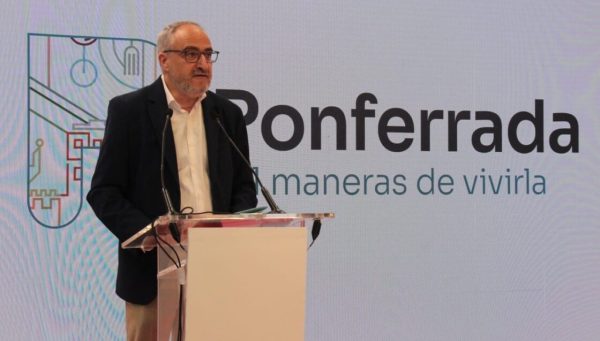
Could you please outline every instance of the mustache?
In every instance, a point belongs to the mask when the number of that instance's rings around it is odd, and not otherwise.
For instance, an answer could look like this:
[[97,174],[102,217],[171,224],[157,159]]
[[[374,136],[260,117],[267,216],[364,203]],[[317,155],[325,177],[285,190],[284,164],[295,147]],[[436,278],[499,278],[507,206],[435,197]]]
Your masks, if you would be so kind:
[[208,76],[208,72],[205,70],[201,68],[198,68],[194,70],[192,74],[194,76]]

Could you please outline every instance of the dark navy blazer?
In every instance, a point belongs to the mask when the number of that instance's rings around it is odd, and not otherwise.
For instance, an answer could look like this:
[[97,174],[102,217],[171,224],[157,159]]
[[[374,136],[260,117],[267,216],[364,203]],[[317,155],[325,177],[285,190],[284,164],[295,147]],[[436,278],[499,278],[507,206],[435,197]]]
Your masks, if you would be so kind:
[[[100,220],[118,239],[120,244],[161,215],[167,212],[162,195],[160,181],[160,143],[168,106],[161,78],[152,84],[139,90],[113,98],[109,104],[104,137],[87,200]],[[246,125],[240,108],[222,96],[209,92],[202,102],[206,135],[213,212],[234,212],[254,207],[257,202],[255,186],[252,173],[230,145],[211,115],[212,111],[218,111],[225,128],[247,158],[249,153]],[[136,250],[125,250],[119,246],[119,260],[116,289],[117,294],[126,301],[138,304],[147,304],[155,298],[157,293],[157,278],[156,250],[146,253]],[[176,155],[172,130],[168,128],[165,146],[165,182],[176,208],[180,207],[180,195]]]

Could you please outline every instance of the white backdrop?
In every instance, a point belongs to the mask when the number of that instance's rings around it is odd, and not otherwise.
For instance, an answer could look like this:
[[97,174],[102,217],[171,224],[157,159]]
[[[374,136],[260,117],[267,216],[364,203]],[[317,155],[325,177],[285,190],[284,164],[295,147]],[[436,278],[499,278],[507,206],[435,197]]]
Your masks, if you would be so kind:
[[[303,2],[185,1],[146,2],[82,1],[58,4],[36,1],[6,3],[0,16],[4,24],[2,69],[4,106],[2,113],[0,267],[0,339],[15,340],[118,340],[124,335],[122,302],[114,294],[117,240],[100,224],[82,198],[87,191],[97,156],[107,101],[112,97],[151,82],[157,75],[153,54],[156,34],[167,23],[185,18],[204,25],[221,57],[214,67],[213,90],[244,90],[258,100],[257,118],[248,126],[252,160],[281,207],[290,212],[333,211],[338,217],[324,224],[321,236],[309,253],[306,340],[596,340],[600,332],[600,252],[599,169],[600,6],[594,2],[506,1],[495,3],[460,1]],[[509,140],[510,122],[522,110],[534,114],[543,151],[519,153]],[[472,136],[477,129],[494,125],[490,120],[475,120],[478,110],[497,113],[499,137],[484,133],[481,144],[502,143],[501,151],[481,152],[473,147]],[[414,139],[405,151],[389,151],[381,141],[382,117],[391,108],[389,126],[406,126],[409,116],[415,127],[386,135],[393,145]],[[312,115],[336,111],[347,135],[340,134],[332,117],[322,120],[321,148],[311,146]],[[302,139],[289,150],[277,150],[263,135],[263,125],[282,143],[296,134]],[[534,124],[525,120],[513,129],[523,145],[536,139]],[[468,110],[470,117],[457,123],[457,134],[449,133],[450,115]],[[422,115],[442,115],[429,124],[430,139],[424,138]],[[558,142],[568,152],[556,153],[550,135],[560,128]],[[555,113],[566,113],[577,125],[552,120]],[[304,130],[284,114],[296,111]],[[361,106],[372,112],[360,126]],[[283,176],[292,176],[286,193]],[[356,131],[364,131],[364,147]],[[345,148],[336,148],[337,140],[345,141]],[[456,152],[449,146],[456,136]],[[244,101],[235,101],[247,112]],[[435,185],[430,195],[432,173]]]

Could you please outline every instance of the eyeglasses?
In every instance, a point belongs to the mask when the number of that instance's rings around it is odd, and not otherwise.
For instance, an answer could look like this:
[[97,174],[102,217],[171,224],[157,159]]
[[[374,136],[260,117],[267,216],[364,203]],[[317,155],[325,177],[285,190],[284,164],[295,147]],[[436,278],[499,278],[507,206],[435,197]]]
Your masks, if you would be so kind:
[[201,56],[203,56],[207,62],[211,63],[215,63],[218,59],[219,51],[210,50],[206,51],[200,51],[196,49],[192,48],[186,48],[182,50],[169,49],[171,50],[164,50],[165,53],[171,52],[175,52],[180,54],[184,58],[186,62],[191,63],[197,63]]

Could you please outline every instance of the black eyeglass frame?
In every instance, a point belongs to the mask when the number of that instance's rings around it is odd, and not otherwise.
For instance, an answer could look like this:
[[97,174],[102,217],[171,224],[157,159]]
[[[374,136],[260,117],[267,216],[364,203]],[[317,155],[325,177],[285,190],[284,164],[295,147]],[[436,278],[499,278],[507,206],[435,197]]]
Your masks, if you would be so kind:
[[173,52],[178,53],[184,58],[186,62],[191,63],[197,63],[199,59],[203,56],[210,64],[215,63],[218,59],[219,51],[213,50],[204,51],[200,51],[194,48],[186,48],[181,50],[173,49],[169,49],[162,51],[165,53]]

